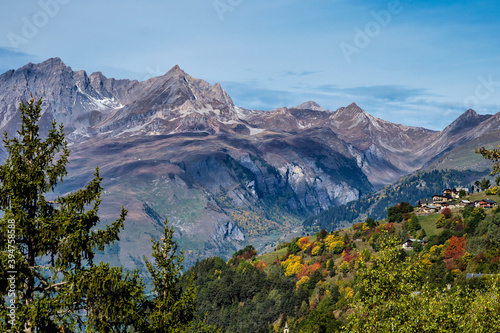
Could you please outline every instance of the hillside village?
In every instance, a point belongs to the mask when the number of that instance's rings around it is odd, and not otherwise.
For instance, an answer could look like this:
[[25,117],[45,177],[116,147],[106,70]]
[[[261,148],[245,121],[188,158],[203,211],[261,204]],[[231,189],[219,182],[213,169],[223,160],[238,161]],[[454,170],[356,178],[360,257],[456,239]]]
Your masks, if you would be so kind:
[[[469,197],[469,188],[455,188],[453,189],[445,189],[442,194],[435,194],[432,198],[419,200],[418,205],[419,208],[417,214],[420,215],[430,214],[440,212],[446,208],[452,209],[459,208],[463,208],[466,206],[480,207],[486,209],[494,208],[497,207],[497,202],[488,198],[483,198],[478,200],[472,201],[463,198]],[[495,187],[487,189],[486,194],[498,194],[498,187]]]

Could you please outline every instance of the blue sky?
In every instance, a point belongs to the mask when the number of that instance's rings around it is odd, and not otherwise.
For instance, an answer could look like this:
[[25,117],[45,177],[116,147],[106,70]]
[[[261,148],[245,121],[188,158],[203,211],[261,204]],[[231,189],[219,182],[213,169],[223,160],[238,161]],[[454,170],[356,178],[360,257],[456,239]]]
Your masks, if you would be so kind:
[[29,62],[40,62],[51,57],[59,57],[75,70],[101,71],[108,77],[136,79],[141,80],[164,73],[177,64],[189,74],[213,83],[220,82],[238,106],[266,110],[286,106],[290,107],[312,99],[331,111],[355,102],[370,114],[392,122],[441,130],[470,107],[482,114],[500,112],[500,8],[496,1],[340,0],[185,0],[118,1],[78,0],[24,0],[20,1],[3,1],[0,5],[0,72],[18,68]]

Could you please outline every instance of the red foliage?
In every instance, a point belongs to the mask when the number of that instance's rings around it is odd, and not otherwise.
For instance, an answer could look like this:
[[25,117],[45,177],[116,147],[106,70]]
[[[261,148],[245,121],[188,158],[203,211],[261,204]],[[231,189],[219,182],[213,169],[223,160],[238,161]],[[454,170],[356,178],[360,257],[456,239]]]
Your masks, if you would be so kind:
[[445,258],[449,259],[452,258],[454,259],[459,257],[463,255],[465,251],[465,246],[466,238],[465,236],[459,237],[453,236],[449,239],[449,243],[445,250],[444,255],[445,253]]
[[310,266],[310,270],[309,271],[311,275],[318,269],[321,267],[321,264],[317,262],[315,263],[314,264]]
[[308,276],[309,266],[307,265],[303,265],[301,270],[302,271],[297,274],[297,278],[300,279],[301,277]]
[[379,227],[377,227],[379,226],[375,227],[375,231],[374,229],[375,233],[379,233]]
[[255,267],[261,270],[264,270],[267,265],[262,261],[259,261],[259,262],[255,264]]
[[445,259],[443,260],[446,266],[447,271],[448,270],[451,270],[455,269],[455,259],[451,258],[449,259]]
[[328,232],[324,229],[322,229],[319,234],[318,237],[319,235],[319,239],[323,239],[326,238],[327,234],[328,236]]
[[358,254],[356,251],[355,253],[351,254],[347,254],[347,252],[343,259],[343,261],[348,262],[346,263],[350,263],[351,261],[356,259]]
[[458,269],[462,271],[466,268],[463,262],[460,257],[455,258],[445,259],[444,260],[445,264],[448,271],[449,270]]
[[255,255],[257,254],[257,252],[253,250],[249,250],[251,251],[248,251],[237,257],[238,259],[242,259],[247,260],[251,258]]
[[447,219],[451,218],[452,216],[452,212],[450,208],[444,208],[442,211],[442,215]]
[[353,225],[353,228],[354,230],[361,229],[362,225],[362,223],[357,223]]
[[389,232],[390,233],[394,233],[395,231],[394,223],[387,223],[385,226],[385,230]]
[[305,246],[308,244],[310,244],[310,241],[308,237],[304,237],[300,239],[300,243],[299,245],[300,249],[305,249]]

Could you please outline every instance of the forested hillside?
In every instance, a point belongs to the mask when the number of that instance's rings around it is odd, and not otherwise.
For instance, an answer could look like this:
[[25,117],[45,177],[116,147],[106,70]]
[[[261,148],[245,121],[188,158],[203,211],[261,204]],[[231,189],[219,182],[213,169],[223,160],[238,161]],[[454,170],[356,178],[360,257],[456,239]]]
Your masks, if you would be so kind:
[[[207,314],[207,323],[218,326],[222,332],[282,332],[286,323],[292,332],[449,332],[453,331],[476,332],[494,332],[500,323],[499,283],[500,261],[500,210],[469,206],[429,215],[416,215],[411,206],[403,203],[391,210],[410,207],[402,221],[394,223],[370,218],[347,229],[329,232],[325,230],[280,244],[274,252],[258,256],[251,246],[237,252],[227,263],[218,258],[207,259],[196,264],[185,276],[195,275],[195,284],[198,288],[197,301],[198,319]],[[486,198],[486,192],[473,194],[470,199]],[[489,190],[488,198],[500,201],[500,197]],[[402,246],[410,238],[413,244]]]
[[443,189],[469,185],[478,179],[487,175],[489,171],[479,171],[436,170],[431,171],[420,171],[404,177],[394,184],[386,187],[380,191],[344,205],[333,207],[305,220],[303,224],[306,230],[318,230],[322,228],[329,230],[337,229],[346,223],[360,222],[369,217],[376,219],[383,219],[387,214],[387,209],[392,206],[400,202],[407,202],[414,205],[421,199],[430,197],[433,195],[441,193]]

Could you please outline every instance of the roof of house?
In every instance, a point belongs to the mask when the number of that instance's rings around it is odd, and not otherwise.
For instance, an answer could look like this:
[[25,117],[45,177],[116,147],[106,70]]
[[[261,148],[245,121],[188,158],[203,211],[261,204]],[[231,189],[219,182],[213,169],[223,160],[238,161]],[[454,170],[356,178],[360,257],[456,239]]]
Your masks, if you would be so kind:
[[421,199],[420,201],[419,199],[419,204],[422,205],[426,205],[433,202],[433,200],[431,199]]
[[477,200],[476,203],[487,202],[485,203],[491,204],[495,204],[497,203],[493,200],[489,199],[480,199],[482,200]]
[[490,276],[494,276],[497,274],[491,274],[475,273],[467,273],[466,275],[466,279],[474,278],[475,277]]

